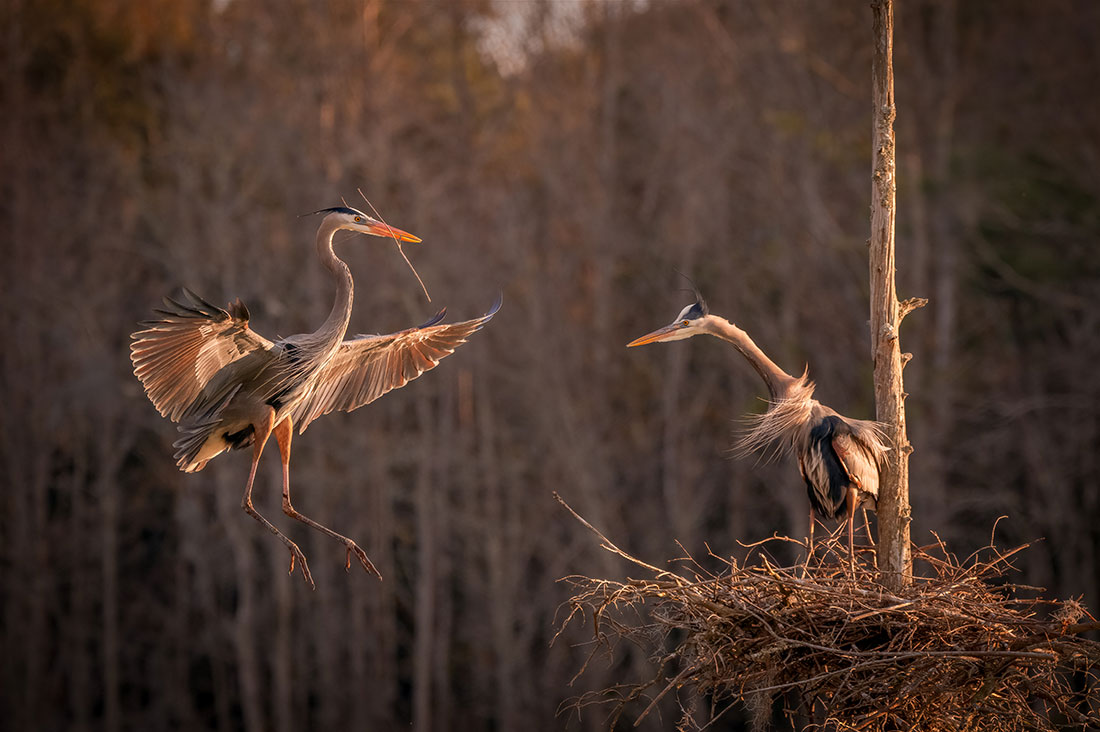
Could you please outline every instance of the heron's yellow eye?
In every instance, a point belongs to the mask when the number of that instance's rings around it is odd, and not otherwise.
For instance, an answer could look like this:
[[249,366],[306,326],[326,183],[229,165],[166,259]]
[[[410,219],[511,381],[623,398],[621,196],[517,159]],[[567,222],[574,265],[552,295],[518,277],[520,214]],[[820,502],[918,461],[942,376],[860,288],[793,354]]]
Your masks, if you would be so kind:
[[690,323],[690,321],[686,319],[682,321],[681,325],[684,326],[688,326]]
[[359,216],[355,216],[354,219],[355,222],[359,222],[361,221],[361,217]]

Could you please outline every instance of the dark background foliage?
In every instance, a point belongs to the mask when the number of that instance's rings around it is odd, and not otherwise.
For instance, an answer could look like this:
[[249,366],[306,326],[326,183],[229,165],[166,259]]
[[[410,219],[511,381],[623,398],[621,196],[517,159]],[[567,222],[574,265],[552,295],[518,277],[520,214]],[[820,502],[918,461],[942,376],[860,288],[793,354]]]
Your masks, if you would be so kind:
[[[689,299],[673,269],[692,274],[715,311],[739,323],[788,371],[808,363],[821,399],[851,416],[872,416],[867,297],[870,10],[859,2],[512,2],[11,0],[0,9],[0,239],[5,261],[0,359],[0,630],[4,651],[0,699],[12,729],[599,729],[602,713],[555,716],[567,697],[650,673],[649,659],[627,647],[570,686],[585,654],[579,631],[550,645],[568,573],[621,577],[629,568],[601,550],[550,498],[554,489],[622,546],[652,562],[689,552],[740,555],[738,542],[805,532],[806,498],[794,467],[729,457],[736,416],[760,409],[761,384],[731,347],[705,339],[626,352],[625,342],[670,320]],[[1100,388],[1092,370],[1100,358],[1100,114],[1095,2],[899,2],[896,39],[899,294],[932,298],[904,323],[916,541],[936,530],[963,557],[988,541],[996,517],[1002,546],[1044,539],[1021,556],[1019,581],[1098,607]],[[177,473],[170,455],[175,431],[147,402],[128,362],[128,336],[163,295],[184,284],[217,303],[241,296],[266,336],[314,330],[327,312],[332,288],[310,249],[316,221],[297,214],[355,199],[360,186],[390,221],[424,238],[410,253],[438,303],[459,320],[482,313],[500,289],[505,305],[492,324],[430,375],[354,414],[327,416],[294,443],[295,502],[303,511],[360,540],[387,579],[344,573],[342,549],[301,527],[288,527],[311,559],[317,590],[286,574],[287,552],[239,509],[248,458],[222,457],[197,476]],[[360,283],[350,332],[385,332],[420,322],[433,312],[391,245],[358,237],[339,246]],[[257,506],[281,523],[275,458],[261,465]]]

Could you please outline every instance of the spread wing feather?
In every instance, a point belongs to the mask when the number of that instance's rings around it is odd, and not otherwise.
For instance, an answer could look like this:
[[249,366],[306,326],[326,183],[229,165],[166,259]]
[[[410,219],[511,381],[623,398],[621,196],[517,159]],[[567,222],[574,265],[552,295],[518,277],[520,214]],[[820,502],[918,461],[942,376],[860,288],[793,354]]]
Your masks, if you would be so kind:
[[302,433],[314,419],[335,410],[351,411],[371,402],[393,389],[400,388],[423,373],[433,368],[494,316],[500,307],[500,297],[483,317],[452,324],[438,324],[446,311],[441,311],[424,325],[387,335],[360,335],[342,342],[334,356],[319,373],[310,392],[293,411],[292,416]]
[[146,328],[132,334],[131,355],[135,374],[143,384],[150,399],[161,414],[176,422],[215,409],[225,401],[224,389],[211,390],[207,388],[223,368],[246,356],[271,351],[273,343],[252,331],[248,326],[249,312],[239,299],[223,310],[184,288],[179,299],[164,298],[165,308],[156,310],[162,317],[140,323]]

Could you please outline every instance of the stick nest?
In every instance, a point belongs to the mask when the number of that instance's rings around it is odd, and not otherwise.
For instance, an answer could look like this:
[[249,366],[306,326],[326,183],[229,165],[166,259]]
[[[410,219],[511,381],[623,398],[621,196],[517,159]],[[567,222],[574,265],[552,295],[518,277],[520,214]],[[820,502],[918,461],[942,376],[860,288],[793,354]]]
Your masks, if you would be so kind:
[[[601,653],[611,655],[621,639],[638,645],[655,660],[656,675],[647,681],[591,692],[571,702],[577,709],[595,703],[612,704],[611,727],[632,707],[638,724],[672,691],[686,710],[700,697],[710,709],[710,720],[743,702],[758,729],[771,720],[777,698],[788,717],[811,729],[862,730],[1049,730],[1100,727],[1100,644],[1080,635],[1100,627],[1079,602],[1039,600],[1036,589],[1004,582],[1018,549],[1003,553],[991,545],[960,562],[940,541],[930,547],[913,547],[914,564],[923,573],[899,596],[878,584],[872,568],[858,565],[854,574],[847,568],[846,547],[836,535],[818,545],[815,560],[807,566],[779,567],[768,553],[769,543],[795,541],[780,537],[753,547],[744,562],[710,556],[722,569],[710,573],[691,557],[677,561],[677,572],[661,570],[626,554],[574,513],[611,550],[646,570],[649,578],[617,581],[576,576],[566,578],[574,590],[562,628],[581,619],[590,620],[595,643],[590,660]],[[685,711],[680,729],[699,727],[692,713]]]

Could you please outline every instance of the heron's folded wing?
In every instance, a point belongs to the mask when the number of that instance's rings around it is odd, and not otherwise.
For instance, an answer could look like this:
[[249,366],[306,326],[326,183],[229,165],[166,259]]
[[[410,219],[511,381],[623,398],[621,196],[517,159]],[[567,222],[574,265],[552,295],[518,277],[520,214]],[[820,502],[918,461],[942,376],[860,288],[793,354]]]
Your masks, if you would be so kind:
[[479,318],[452,324],[436,324],[443,316],[443,310],[426,324],[388,335],[363,335],[343,341],[334,357],[319,373],[309,394],[295,409],[292,415],[301,433],[315,419],[334,410],[351,411],[371,402],[393,389],[400,388],[423,373],[433,368],[494,316],[500,306],[499,297],[489,312]]
[[[132,334],[131,355],[135,374],[143,384],[150,399],[162,415],[176,421],[201,413],[210,406],[223,403],[225,395],[219,387],[212,392],[208,387],[223,368],[247,356],[269,352],[273,346],[272,342],[252,331],[248,325],[248,310],[239,300],[229,305],[228,311],[213,305],[185,288],[179,300],[165,298],[165,308],[156,310],[162,317],[140,323],[146,328]],[[220,379],[230,386],[230,380]]]
[[870,445],[865,442],[855,440],[851,433],[835,433],[832,438],[832,446],[850,482],[854,483],[859,489],[877,498],[879,485],[879,475],[878,456],[875,450],[878,444]]

